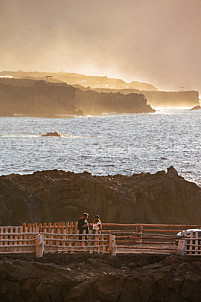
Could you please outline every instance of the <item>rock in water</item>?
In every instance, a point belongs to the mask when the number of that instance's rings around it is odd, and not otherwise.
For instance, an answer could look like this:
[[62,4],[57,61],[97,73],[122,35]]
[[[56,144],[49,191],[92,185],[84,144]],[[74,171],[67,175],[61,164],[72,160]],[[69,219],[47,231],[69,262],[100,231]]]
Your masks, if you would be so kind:
[[49,132],[46,134],[41,136],[52,136],[61,137],[62,135],[57,132]]
[[189,110],[200,110],[201,108],[201,106],[197,105],[199,106],[195,106]]

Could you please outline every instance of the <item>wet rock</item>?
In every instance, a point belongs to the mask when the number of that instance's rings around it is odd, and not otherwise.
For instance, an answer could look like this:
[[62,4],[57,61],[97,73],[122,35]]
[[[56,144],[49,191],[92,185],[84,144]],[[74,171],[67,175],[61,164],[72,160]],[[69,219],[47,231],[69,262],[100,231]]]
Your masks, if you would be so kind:
[[46,134],[41,136],[52,136],[61,137],[62,135],[60,133],[56,132],[49,132]]

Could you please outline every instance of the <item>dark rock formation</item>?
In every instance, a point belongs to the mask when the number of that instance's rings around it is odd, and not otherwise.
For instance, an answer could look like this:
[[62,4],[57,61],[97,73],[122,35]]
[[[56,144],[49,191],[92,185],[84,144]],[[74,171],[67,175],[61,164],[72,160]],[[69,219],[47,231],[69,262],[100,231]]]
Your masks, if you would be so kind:
[[19,256],[1,256],[0,261],[0,300],[6,302],[17,302],[32,301],[39,302],[43,301],[74,302],[86,301],[91,302],[125,302],[136,301],[140,302],[173,301],[200,301],[201,289],[200,285],[201,281],[201,258],[191,256],[183,257],[175,255],[170,256],[160,255],[118,255],[112,258],[106,255],[71,254],[57,255],[46,255],[41,259],[37,259],[33,256],[17,255]]
[[76,221],[84,211],[91,213],[89,221],[92,221],[93,215],[99,214],[104,222],[129,223],[163,223],[200,224],[201,218],[201,188],[179,176],[174,168],[170,167],[167,172],[161,171],[155,174],[143,173],[130,176],[117,175],[113,176],[93,176],[86,172],[79,174],[55,170],[49,171],[36,172],[30,175],[21,175],[13,174],[0,177],[0,225],[20,225],[24,222],[46,222],[69,221]]
[[0,116],[11,116],[15,115],[34,116],[53,117],[57,116],[60,117],[68,115],[92,115],[115,112],[120,113],[135,113],[154,112],[154,110],[148,105],[145,97],[141,94],[136,94],[124,95],[119,93],[113,94],[101,93],[90,91],[83,91],[79,89],[63,83],[51,83],[49,82],[25,79],[0,79]]
[[41,136],[52,136],[61,137],[62,135],[60,133],[56,132],[49,132],[44,135]]

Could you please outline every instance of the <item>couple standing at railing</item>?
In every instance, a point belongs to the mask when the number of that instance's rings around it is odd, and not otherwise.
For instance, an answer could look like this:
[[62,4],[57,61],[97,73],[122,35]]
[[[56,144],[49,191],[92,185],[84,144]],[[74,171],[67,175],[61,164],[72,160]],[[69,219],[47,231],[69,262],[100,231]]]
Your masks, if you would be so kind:
[[89,224],[87,220],[89,216],[89,214],[87,213],[83,213],[82,217],[78,220],[78,228],[80,236],[79,237],[80,242],[82,239],[82,235],[84,230],[85,230],[87,235],[89,232],[89,227],[92,226],[92,234],[99,233],[102,228],[101,219],[100,221],[100,216],[98,215],[95,216],[92,225],[90,222]]

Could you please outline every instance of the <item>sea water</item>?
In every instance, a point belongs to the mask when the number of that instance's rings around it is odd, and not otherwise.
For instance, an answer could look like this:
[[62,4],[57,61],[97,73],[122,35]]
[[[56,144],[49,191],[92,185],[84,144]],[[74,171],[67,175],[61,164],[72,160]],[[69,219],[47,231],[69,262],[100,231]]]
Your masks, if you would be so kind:
[[[0,118],[0,175],[5,175],[13,173],[25,174],[37,171],[57,169],[79,173],[86,171],[96,175],[112,175],[119,174],[130,175],[143,172],[146,173],[154,173],[161,170],[165,170],[172,165],[176,168],[179,174],[187,180],[194,182],[201,186],[201,162],[200,158],[201,136],[201,111],[191,111],[187,109],[158,109],[155,113],[145,114],[129,114],[58,118],[3,117]],[[63,135],[62,137],[49,137],[41,136],[49,132],[54,132],[56,131]]]

